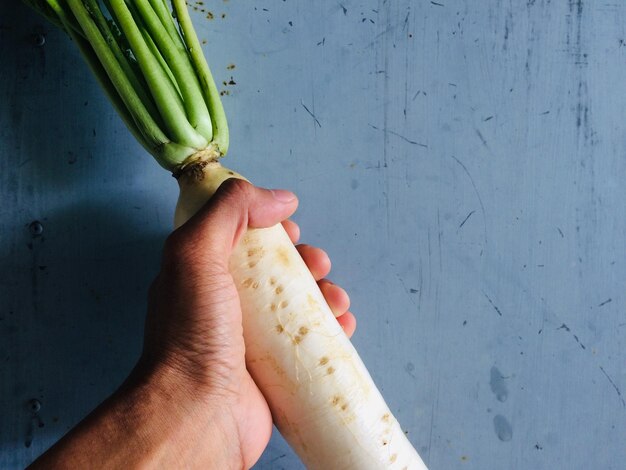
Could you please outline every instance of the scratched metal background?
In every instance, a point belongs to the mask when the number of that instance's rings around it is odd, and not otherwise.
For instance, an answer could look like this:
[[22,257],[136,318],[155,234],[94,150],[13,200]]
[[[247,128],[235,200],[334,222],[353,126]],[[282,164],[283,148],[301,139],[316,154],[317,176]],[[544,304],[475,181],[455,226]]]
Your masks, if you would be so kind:
[[[224,101],[232,128],[232,151],[227,162],[262,185],[295,189],[302,200],[298,217],[306,241],[326,247],[334,261],[333,278],[350,291],[360,326],[354,341],[414,445],[432,469],[619,469],[626,460],[626,258],[626,3],[619,1],[352,0],[225,2],[215,0],[194,16],[218,81],[230,81]],[[98,89],[70,42],[17,2],[0,3],[0,468],[19,468],[30,462],[116,388],[136,360],[140,347],[146,290],[157,269],[161,245],[170,227],[176,195],[175,182],[136,146]],[[256,469],[300,469],[300,463],[276,435]]]

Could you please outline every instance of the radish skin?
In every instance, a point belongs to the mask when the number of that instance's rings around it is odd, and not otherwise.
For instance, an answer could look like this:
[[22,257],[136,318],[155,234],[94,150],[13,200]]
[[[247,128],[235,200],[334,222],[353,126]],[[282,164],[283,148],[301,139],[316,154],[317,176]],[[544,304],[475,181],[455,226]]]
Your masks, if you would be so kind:
[[[333,315],[310,272],[282,227],[278,225],[267,229],[249,229],[231,256],[230,271],[237,286],[242,308],[247,368],[268,402],[276,426],[309,469],[343,469],[366,470],[387,469],[410,470],[427,468],[393,416],[352,344]],[[205,163],[179,176],[180,195],[175,216],[175,225],[180,226],[206,203],[225,179],[241,176],[215,162]]]

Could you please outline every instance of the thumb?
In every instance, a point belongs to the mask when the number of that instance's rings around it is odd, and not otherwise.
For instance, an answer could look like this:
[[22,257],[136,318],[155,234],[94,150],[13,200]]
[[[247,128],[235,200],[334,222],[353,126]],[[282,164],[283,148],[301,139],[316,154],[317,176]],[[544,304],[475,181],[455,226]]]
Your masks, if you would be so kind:
[[216,262],[221,261],[227,262],[232,251],[248,228],[263,228],[272,226],[279,223],[294,213],[298,204],[297,198],[293,193],[283,190],[271,190],[259,188],[241,179],[229,179],[222,184],[207,204],[202,208],[186,223],[176,231],[176,237],[193,245],[196,256],[209,257],[206,261]]

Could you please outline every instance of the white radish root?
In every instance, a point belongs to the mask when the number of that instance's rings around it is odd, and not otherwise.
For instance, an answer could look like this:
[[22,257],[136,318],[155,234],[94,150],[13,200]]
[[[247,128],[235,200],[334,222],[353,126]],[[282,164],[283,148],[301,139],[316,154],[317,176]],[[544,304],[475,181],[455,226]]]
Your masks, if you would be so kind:
[[[358,470],[395,469],[402,470],[427,469],[390,411],[355,349],[332,313],[310,272],[282,227],[278,225],[267,229],[249,229],[231,256],[230,270],[239,292],[243,314],[247,367],[269,404],[275,423],[282,434],[309,469],[345,469]],[[225,179],[240,176],[216,163],[210,163],[179,178],[181,193],[176,213],[176,226],[181,225],[203,206]]]

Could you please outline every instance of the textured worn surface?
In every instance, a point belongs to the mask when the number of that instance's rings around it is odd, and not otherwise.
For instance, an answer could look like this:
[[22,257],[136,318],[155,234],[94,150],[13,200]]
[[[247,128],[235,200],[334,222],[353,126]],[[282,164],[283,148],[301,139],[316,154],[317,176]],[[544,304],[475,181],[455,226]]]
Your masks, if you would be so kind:
[[[548,1],[356,0],[303,2],[206,2],[216,19],[195,16],[218,80],[234,80],[224,101],[232,126],[231,165],[261,185],[291,187],[301,196],[300,222],[306,241],[326,247],[334,260],[334,279],[349,289],[360,326],[354,341],[409,436],[432,469],[468,468],[619,469],[626,458],[626,314],[626,191],[622,182],[626,171],[626,5],[622,2]],[[131,368],[139,352],[146,290],[158,266],[161,244],[170,227],[176,193],[174,181],[140,151],[105,101],[70,42],[20,5],[4,1],[0,6],[0,361],[0,468],[20,468],[37,456],[117,386]],[[300,468],[296,459],[277,436],[256,468],[263,469]]]

